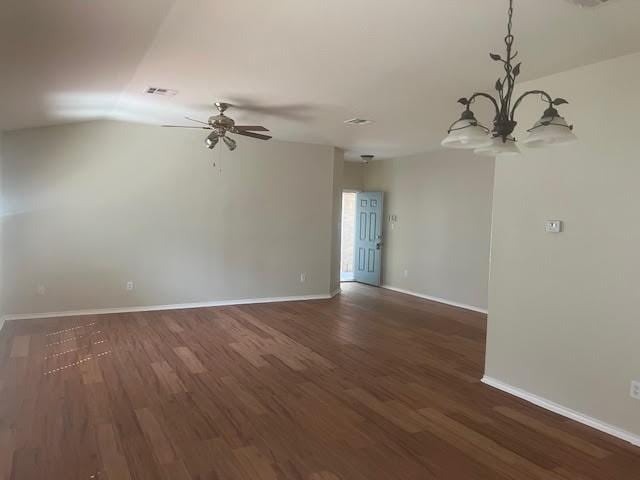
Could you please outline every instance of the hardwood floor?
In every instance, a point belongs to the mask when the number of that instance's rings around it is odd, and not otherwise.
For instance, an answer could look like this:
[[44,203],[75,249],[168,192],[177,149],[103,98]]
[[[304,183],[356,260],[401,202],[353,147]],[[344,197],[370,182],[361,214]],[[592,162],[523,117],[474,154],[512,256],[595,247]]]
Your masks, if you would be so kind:
[[388,291],[352,284],[333,300],[54,319],[7,323],[0,336],[0,479],[93,479],[350,480],[399,479],[636,480],[640,478],[640,449],[530,405],[478,382],[483,372],[485,319],[482,315]]

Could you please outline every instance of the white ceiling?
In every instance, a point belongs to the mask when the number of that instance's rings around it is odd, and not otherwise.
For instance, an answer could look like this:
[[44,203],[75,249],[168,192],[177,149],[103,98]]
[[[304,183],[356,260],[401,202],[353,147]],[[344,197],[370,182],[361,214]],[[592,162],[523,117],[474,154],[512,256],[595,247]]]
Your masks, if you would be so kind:
[[[238,121],[265,124],[277,139],[337,145],[354,155],[366,152],[385,157],[424,151],[436,147],[449,124],[460,114],[455,100],[478,89],[491,89],[501,70],[488,57],[489,50],[502,54],[506,23],[506,0],[146,0],[3,0],[0,6],[0,129],[12,129],[98,118],[110,118],[140,122],[189,124],[182,117],[189,114],[206,120],[208,104],[220,99],[245,107],[228,112]],[[559,0],[516,0],[515,25],[516,45],[523,63],[523,81],[640,50],[639,0],[613,0],[606,6],[585,10]],[[179,90],[174,98],[145,95],[148,85]],[[376,123],[361,127],[343,125],[344,119],[364,117]],[[551,92],[571,100],[571,92]]]

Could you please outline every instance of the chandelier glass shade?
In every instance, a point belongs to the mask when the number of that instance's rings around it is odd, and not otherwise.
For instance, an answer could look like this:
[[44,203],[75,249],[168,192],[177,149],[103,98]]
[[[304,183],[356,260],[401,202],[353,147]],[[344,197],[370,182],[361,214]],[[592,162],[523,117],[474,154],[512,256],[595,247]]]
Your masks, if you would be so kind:
[[491,139],[491,144],[485,147],[482,147],[474,150],[474,153],[484,156],[496,157],[498,155],[520,155],[521,153],[517,145],[514,137],[510,136],[505,140],[499,137],[495,137]]
[[441,144],[449,148],[462,149],[475,149],[490,146],[491,140],[488,135],[489,129],[478,123],[472,112],[469,110],[464,112],[462,118],[454,123],[450,128],[448,137]]
[[557,116],[543,116],[528,132],[527,137],[521,142],[531,148],[537,148],[549,145],[562,145],[572,143],[577,141],[577,137],[573,132],[571,128],[563,117]]
[[[513,50],[514,38],[512,32],[513,0],[509,0],[508,21],[508,32],[505,38],[506,50],[506,57],[493,53],[489,54],[492,60],[503,64],[505,74],[497,80],[495,86],[497,96],[486,93],[475,93],[469,97],[463,97],[457,101],[466,108],[460,118],[450,126],[447,137],[442,141],[442,147],[473,150],[479,155],[496,156],[501,154],[518,155],[520,151],[513,133],[518,123],[515,119],[516,112],[522,101],[531,96],[537,96],[548,105],[542,117],[530,130],[522,143],[533,148],[551,145],[560,145],[570,143],[578,139],[573,132],[573,126],[568,124],[555,108],[568,102],[562,98],[553,98],[547,92],[540,90],[527,91],[514,101],[514,94],[516,81],[521,72],[521,63],[513,64],[519,52]],[[477,121],[470,107],[478,98],[490,101],[496,110],[492,129],[488,129]]]

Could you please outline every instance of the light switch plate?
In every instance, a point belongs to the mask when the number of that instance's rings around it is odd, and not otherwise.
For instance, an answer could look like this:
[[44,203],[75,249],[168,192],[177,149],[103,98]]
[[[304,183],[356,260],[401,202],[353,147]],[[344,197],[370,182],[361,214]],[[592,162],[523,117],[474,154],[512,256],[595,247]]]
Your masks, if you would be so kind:
[[631,384],[631,390],[630,394],[632,398],[639,400],[640,400],[640,381],[632,381]]
[[563,222],[559,220],[549,220],[545,222],[545,231],[548,233],[561,233],[562,231]]

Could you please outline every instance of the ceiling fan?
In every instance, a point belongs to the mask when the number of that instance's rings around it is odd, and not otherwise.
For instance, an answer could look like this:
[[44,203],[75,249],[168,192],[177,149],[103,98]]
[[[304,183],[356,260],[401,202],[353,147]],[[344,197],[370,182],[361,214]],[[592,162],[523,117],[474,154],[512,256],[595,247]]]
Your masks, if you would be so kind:
[[188,120],[203,124],[204,126],[193,126],[163,125],[163,127],[176,128],[192,128],[208,130],[212,131],[205,140],[205,145],[210,149],[214,149],[221,138],[230,151],[235,150],[237,146],[236,141],[227,135],[230,133],[245,136],[262,140],[268,140],[272,138],[271,136],[255,133],[259,131],[270,131],[262,126],[254,126],[236,125],[233,119],[225,115],[225,111],[232,105],[221,102],[216,102],[215,105],[219,113],[216,115],[209,117],[208,122],[205,122],[186,117]]

